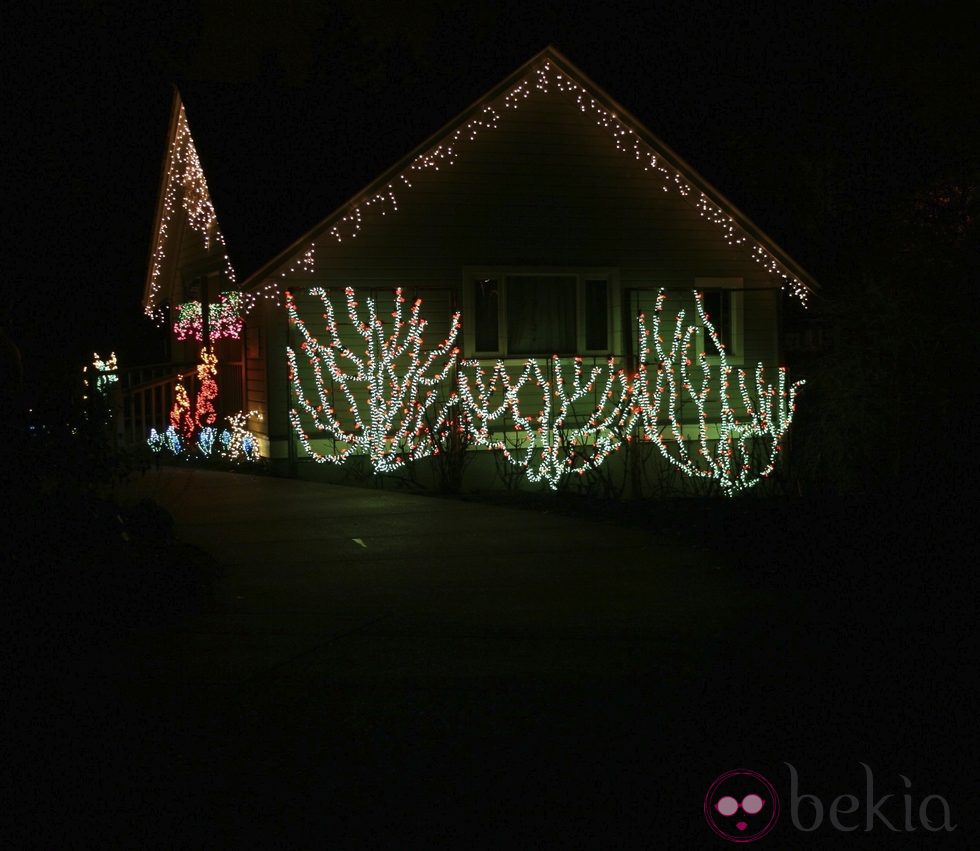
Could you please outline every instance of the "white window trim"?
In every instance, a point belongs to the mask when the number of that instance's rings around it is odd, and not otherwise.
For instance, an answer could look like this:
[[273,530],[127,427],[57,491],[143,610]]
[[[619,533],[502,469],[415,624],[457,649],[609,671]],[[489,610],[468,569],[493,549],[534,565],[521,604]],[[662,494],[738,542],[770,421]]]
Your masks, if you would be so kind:
[[[513,359],[540,358],[548,355],[511,354],[507,350],[507,337],[506,310],[507,288],[506,280],[508,276],[567,276],[576,278],[576,352],[562,354],[566,356],[606,356],[616,351],[616,330],[614,318],[619,308],[618,270],[610,267],[524,266],[480,266],[464,267],[462,300],[463,348],[465,357]],[[494,351],[475,351],[475,327],[473,322],[467,322],[467,317],[473,315],[475,309],[474,282],[484,279],[496,279],[499,287],[498,310],[498,348]],[[606,347],[601,349],[586,349],[585,304],[585,283],[589,280],[603,280],[607,281]]]
[[[740,277],[695,277],[694,288],[699,291],[724,289],[731,291],[730,305],[731,317],[730,342],[726,350],[728,362],[733,365],[742,364],[744,357],[744,279]],[[698,323],[697,339],[698,351],[707,351],[705,337],[702,326]],[[708,354],[708,363],[719,364],[720,356]]]

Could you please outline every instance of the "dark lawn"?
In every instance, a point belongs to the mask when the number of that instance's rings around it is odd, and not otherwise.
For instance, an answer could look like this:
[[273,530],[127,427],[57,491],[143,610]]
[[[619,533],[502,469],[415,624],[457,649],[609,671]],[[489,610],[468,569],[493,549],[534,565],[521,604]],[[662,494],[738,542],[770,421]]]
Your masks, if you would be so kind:
[[[148,612],[85,630],[86,613],[47,620],[45,636],[21,643],[14,688],[10,690],[12,812],[21,831],[45,847],[284,845],[417,847],[725,847],[705,826],[700,807],[711,780],[728,768],[749,767],[769,776],[780,791],[784,812],[769,847],[920,847],[925,833],[840,834],[828,827],[806,835],[790,825],[786,761],[800,771],[801,789],[829,801],[841,794],[865,795],[862,761],[875,771],[877,795],[906,792],[899,775],[910,777],[915,804],[931,792],[948,798],[958,831],[933,837],[939,847],[971,847],[976,823],[973,674],[972,566],[951,549],[969,540],[955,512],[937,517],[895,506],[740,503],[662,505],[654,519],[633,514],[620,523],[558,504],[518,509],[252,476],[166,470],[136,480],[119,494],[126,504],[149,494],[174,514],[176,536],[192,546],[174,551],[191,576],[219,572],[211,604],[179,587],[168,619]],[[210,548],[218,566],[210,568],[193,545]],[[902,806],[884,812],[901,823]]]

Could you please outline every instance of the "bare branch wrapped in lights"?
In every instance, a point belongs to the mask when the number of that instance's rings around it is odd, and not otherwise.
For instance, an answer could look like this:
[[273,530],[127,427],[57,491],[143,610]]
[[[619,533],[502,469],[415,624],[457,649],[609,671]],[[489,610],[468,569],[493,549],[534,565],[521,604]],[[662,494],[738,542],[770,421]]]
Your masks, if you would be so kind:
[[[583,475],[601,465],[621,444],[618,427],[629,408],[628,382],[611,357],[604,368],[595,365],[584,379],[582,357],[574,358],[570,391],[560,357],[553,354],[547,377],[537,359],[529,358],[515,381],[510,378],[503,361],[496,362],[489,381],[479,361],[465,361],[463,366],[474,371],[473,381],[475,394],[463,369],[458,374],[458,396],[475,444],[500,451],[508,462],[524,469],[528,480],[534,483],[544,481],[554,490],[571,474]],[[522,414],[519,406],[522,388],[534,384],[541,392],[542,406],[535,415]],[[508,412],[513,426],[514,442],[509,445],[499,430],[506,427]],[[594,399],[586,417],[575,407],[590,396]],[[491,400],[501,392],[501,403],[495,406]],[[605,373],[605,377],[600,387],[599,378]]]
[[[390,472],[413,460],[431,455],[435,448],[427,421],[427,412],[446,403],[435,390],[450,375],[459,351],[454,345],[459,329],[459,312],[452,316],[448,337],[428,353],[422,351],[423,333],[427,323],[420,315],[422,299],[415,299],[407,320],[403,318],[404,298],[400,287],[395,291],[390,332],[377,313],[375,299],[366,298],[367,320],[361,320],[353,287],[345,290],[347,313],[351,323],[366,345],[363,356],[354,353],[342,340],[328,291],[318,287],[309,292],[322,300],[329,342],[323,344],[310,333],[297,311],[292,292],[285,292],[289,322],[298,329],[302,339],[299,347],[312,368],[316,397],[312,402],[305,396],[296,351],[287,346],[288,373],[299,406],[313,421],[313,429],[334,442],[334,452],[325,453],[315,450],[298,409],[291,408],[289,418],[306,452],[318,462],[342,463],[347,457],[357,454],[367,455],[376,473]],[[336,407],[346,407],[350,418],[345,426]]]
[[[766,383],[763,364],[759,363],[755,371],[754,398],[744,369],[736,372],[743,414],[742,420],[738,418],[729,392],[734,368],[729,365],[725,347],[704,308],[702,292],[694,291],[697,314],[705,339],[710,339],[718,352],[717,392],[720,409],[716,439],[709,436],[707,407],[712,388],[712,369],[705,351],[698,353],[701,378],[699,389],[689,374],[691,347],[696,337],[697,325],[684,325],[685,311],[681,310],[676,314],[671,342],[666,349],[662,331],[663,306],[667,296],[661,288],[649,327],[645,316],[641,315],[639,323],[639,369],[631,382],[632,406],[625,423],[627,430],[640,423],[646,438],[656,444],[665,459],[692,477],[715,479],[728,497],[756,485],[773,471],[782,446],[781,442],[792,422],[798,389],[806,382],[800,380],[787,387],[787,369],[780,366],[776,387]],[[690,453],[678,409],[686,397],[693,401],[697,414],[697,456]],[[652,382],[648,364],[654,365],[655,373]]]

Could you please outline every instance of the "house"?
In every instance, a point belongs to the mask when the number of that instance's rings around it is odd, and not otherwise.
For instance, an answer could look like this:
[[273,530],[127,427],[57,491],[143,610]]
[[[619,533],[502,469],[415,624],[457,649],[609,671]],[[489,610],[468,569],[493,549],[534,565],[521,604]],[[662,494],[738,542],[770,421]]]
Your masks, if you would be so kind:
[[[333,351],[370,345],[357,330],[371,304],[391,332],[392,292],[400,287],[408,330],[411,306],[420,299],[419,316],[428,321],[420,350],[431,351],[447,337],[471,370],[504,366],[512,383],[533,358],[544,372],[530,377],[513,399],[553,386],[554,373],[578,364],[607,371],[581,396],[593,404],[610,379],[615,393],[634,392],[630,377],[652,357],[641,349],[640,316],[653,317],[661,290],[667,296],[666,324],[682,308],[697,327],[689,342],[712,366],[775,367],[780,363],[780,315],[788,298],[804,303],[816,285],[805,271],[697,172],[552,47],[541,52],[245,280],[237,281],[179,98],[175,100],[144,298],[146,313],[174,329],[173,364],[192,366],[204,339],[217,342],[221,412],[257,411],[250,423],[265,458],[300,472],[350,446],[335,434],[370,430],[370,381],[357,388],[336,385],[335,363],[319,362],[318,345],[332,342],[325,317],[333,308]],[[698,316],[693,290],[699,291],[718,338],[713,343]],[[706,418],[721,424],[723,403],[716,397],[705,406]],[[499,426],[496,441],[515,436],[516,406],[509,425]],[[442,400],[453,394],[448,371],[437,394]],[[525,402],[540,428],[540,399]],[[323,427],[324,401],[337,420]],[[611,379],[609,359],[625,372]],[[347,288],[358,306],[349,314]],[[454,313],[461,314],[459,331],[453,334]],[[716,424],[711,440],[726,435]]]

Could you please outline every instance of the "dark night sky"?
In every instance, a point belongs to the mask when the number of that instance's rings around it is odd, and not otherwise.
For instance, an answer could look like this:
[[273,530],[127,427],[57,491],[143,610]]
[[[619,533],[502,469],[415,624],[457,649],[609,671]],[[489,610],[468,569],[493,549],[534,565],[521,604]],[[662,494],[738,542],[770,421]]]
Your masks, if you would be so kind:
[[115,347],[138,358],[134,340],[150,329],[139,310],[173,83],[180,87],[223,230],[240,275],[292,241],[545,45],[552,43],[713,182],[821,281],[831,288],[864,239],[910,191],[977,156],[976,24],[963,3],[898,8],[894,3],[609,4],[535,3],[299,3],[287,14],[269,2],[260,13],[247,13],[237,4],[171,3],[147,13],[142,4],[98,2],[50,11],[39,5],[5,23],[3,148],[4,268],[0,321],[20,345],[27,365]]

